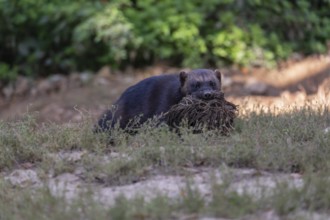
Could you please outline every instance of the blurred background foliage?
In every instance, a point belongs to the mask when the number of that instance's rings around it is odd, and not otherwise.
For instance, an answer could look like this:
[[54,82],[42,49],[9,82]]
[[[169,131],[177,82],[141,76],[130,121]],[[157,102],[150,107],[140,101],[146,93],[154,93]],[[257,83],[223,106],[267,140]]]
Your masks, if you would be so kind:
[[176,1],[170,0],[60,0],[0,0],[0,80],[10,81],[20,74],[36,77],[44,76],[54,73],[68,73],[72,71],[95,70],[106,64],[114,68],[141,67],[163,61],[171,65],[190,67],[211,67],[235,64],[241,66],[259,65],[264,66],[274,65],[277,61],[288,57],[294,52],[305,54],[318,53],[324,53],[327,49],[327,42],[330,38],[330,0],[204,0],[180,0]]

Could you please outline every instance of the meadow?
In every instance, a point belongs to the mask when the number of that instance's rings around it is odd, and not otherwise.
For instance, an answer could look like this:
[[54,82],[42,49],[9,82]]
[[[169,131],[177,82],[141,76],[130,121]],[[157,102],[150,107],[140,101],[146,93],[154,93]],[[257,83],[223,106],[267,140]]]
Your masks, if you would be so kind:
[[[0,214],[0,219],[174,219],[201,219],[209,217],[232,219],[325,219],[329,218],[330,202],[329,180],[330,162],[330,113],[329,102],[305,102],[303,107],[293,105],[283,108],[239,105],[240,112],[234,123],[235,129],[226,137],[215,131],[205,131],[199,134],[194,134],[191,128],[181,128],[180,135],[169,130],[167,126],[154,127],[152,122],[143,126],[136,135],[130,135],[117,128],[112,133],[116,141],[114,145],[109,144],[109,134],[95,134],[92,130],[94,120],[87,114],[83,113],[83,120],[78,123],[55,124],[51,122],[36,123],[37,114],[27,112],[25,117],[17,121],[0,121],[0,128]],[[155,181],[156,190],[148,189],[149,180]],[[69,175],[71,180],[58,179],[64,175]],[[162,183],[174,185],[162,188]]]

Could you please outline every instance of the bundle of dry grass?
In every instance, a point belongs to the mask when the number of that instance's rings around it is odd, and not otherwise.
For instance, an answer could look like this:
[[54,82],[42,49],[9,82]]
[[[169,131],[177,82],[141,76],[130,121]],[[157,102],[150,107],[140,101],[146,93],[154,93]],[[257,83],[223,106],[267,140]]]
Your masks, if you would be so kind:
[[238,106],[224,99],[224,95],[221,91],[215,95],[213,99],[209,100],[203,100],[195,98],[191,96],[184,97],[182,101],[173,107],[166,113],[165,118],[168,125],[175,128],[183,124],[188,126],[193,127],[195,132],[201,132],[201,129],[204,128],[211,130],[219,130],[223,134],[227,135],[229,131],[233,129],[234,120],[237,116],[238,112]]

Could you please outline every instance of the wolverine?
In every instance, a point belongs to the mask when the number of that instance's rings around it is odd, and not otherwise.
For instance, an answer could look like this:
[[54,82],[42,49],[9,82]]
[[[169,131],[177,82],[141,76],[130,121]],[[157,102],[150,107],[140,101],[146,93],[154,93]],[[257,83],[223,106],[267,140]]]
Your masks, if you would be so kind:
[[[160,116],[168,111],[174,105],[179,103],[183,97],[190,95],[199,99],[208,100],[213,99],[214,95],[220,91],[221,91],[221,74],[219,70],[199,69],[195,69],[190,71],[182,71],[176,74],[166,74],[147,78],[128,88],[114,104],[115,110],[109,110],[102,114],[97,125],[96,131],[110,131],[117,123],[121,129],[129,129],[132,125],[132,121],[138,118],[137,124],[141,124],[154,117]],[[136,126],[136,122],[135,120],[134,126]]]

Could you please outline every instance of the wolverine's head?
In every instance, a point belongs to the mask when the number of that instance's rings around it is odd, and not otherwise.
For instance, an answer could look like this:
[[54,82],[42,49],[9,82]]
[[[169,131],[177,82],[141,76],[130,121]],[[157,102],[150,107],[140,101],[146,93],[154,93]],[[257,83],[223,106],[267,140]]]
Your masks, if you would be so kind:
[[189,72],[183,71],[180,72],[181,91],[186,95],[191,95],[200,99],[209,100],[209,99],[213,99],[215,93],[221,91],[221,74],[219,70],[200,69],[196,69]]

